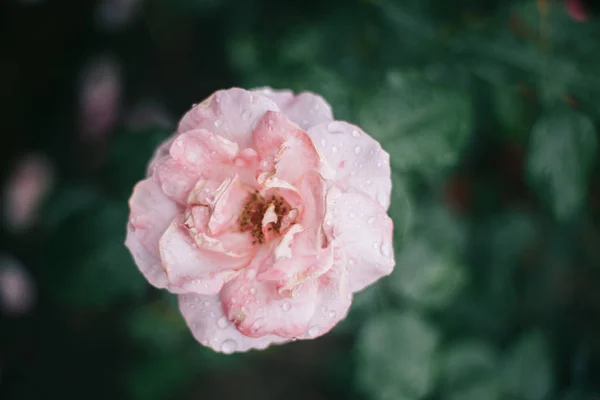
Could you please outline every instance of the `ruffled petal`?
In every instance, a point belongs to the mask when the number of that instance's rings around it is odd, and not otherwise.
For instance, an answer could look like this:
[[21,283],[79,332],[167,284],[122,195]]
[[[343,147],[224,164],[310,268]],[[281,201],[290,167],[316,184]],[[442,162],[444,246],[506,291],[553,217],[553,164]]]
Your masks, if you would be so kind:
[[160,240],[159,245],[161,259],[170,284],[169,288],[173,287],[189,292],[211,295],[217,294],[225,283],[234,277],[238,271],[247,265],[252,257],[251,253],[236,256],[220,251],[212,251],[197,245],[186,230],[181,221],[175,219]]
[[191,190],[197,185],[198,181],[201,177],[199,173],[181,164],[169,156],[162,158],[154,163],[153,170],[153,177],[160,186],[163,192],[172,199],[181,204],[186,204]]
[[219,296],[211,296],[192,294],[179,295],[179,308],[195,339],[205,346],[209,347],[218,352],[222,352],[228,354],[236,352],[242,352],[254,349],[262,350],[272,344],[277,344],[289,341],[289,339],[280,337],[275,335],[267,335],[259,337],[251,337],[244,335],[239,331],[235,327],[224,314],[222,304]]
[[200,104],[194,106],[181,120],[178,127],[178,133],[184,133],[196,129],[204,129],[237,143],[242,148],[250,147],[251,141],[251,133],[257,121],[268,111],[279,111],[277,105],[270,98],[238,88],[227,89],[216,92]]
[[376,201],[387,210],[390,204],[391,188],[391,173],[388,153],[384,151],[376,141],[356,126],[343,122],[335,122],[318,125],[307,131],[319,152],[335,170],[335,185],[346,191],[360,191]]
[[152,285],[161,288],[167,287],[168,280],[161,264],[158,248],[160,238],[169,226],[179,211],[177,205],[163,193],[158,185],[151,178],[139,182],[135,187],[129,202],[131,212],[127,229],[127,235],[125,244],[129,249],[139,269]]
[[231,163],[237,155],[239,151],[239,146],[235,143],[223,137],[202,129],[192,130],[180,135],[173,143],[170,149],[170,155],[181,164],[192,168],[201,170],[205,166],[224,163]]

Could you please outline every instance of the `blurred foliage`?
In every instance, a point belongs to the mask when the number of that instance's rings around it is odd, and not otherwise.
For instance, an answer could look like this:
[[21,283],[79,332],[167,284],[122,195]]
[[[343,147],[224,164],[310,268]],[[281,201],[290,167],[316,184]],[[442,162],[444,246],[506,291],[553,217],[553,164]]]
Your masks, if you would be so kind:
[[[1,248],[17,255],[31,270],[40,293],[36,311],[22,318],[0,317],[0,399],[74,398],[191,399],[233,399],[554,400],[591,400],[600,398],[600,201],[598,141],[600,82],[600,8],[594,2],[580,0],[590,16],[584,23],[574,20],[560,0],[287,0],[140,0],[139,12],[122,30],[105,32],[92,21],[100,1],[9,1],[0,5],[2,24],[0,67],[0,100],[6,115],[3,119],[3,173],[18,155],[32,149],[47,153],[59,167],[61,177],[35,226],[23,234],[0,230]],[[390,213],[395,223],[396,270],[390,277],[356,295],[348,317],[328,335],[315,341],[293,343],[247,354],[226,356],[208,351],[194,341],[179,314],[176,297],[151,288],[141,276],[123,245],[129,196],[156,147],[173,129],[157,126],[136,127],[127,123],[129,110],[149,99],[160,99],[171,115],[180,115],[217,89],[231,86],[288,88],[318,92],[332,104],[336,117],[362,126],[391,154],[393,189]],[[121,64],[124,99],[116,126],[102,137],[83,138],[79,126],[79,74],[90,58],[109,53]]]

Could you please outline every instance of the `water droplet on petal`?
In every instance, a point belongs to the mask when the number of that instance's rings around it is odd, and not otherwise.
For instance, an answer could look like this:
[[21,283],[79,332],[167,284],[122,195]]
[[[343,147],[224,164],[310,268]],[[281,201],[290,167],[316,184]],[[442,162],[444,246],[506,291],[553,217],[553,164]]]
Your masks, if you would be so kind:
[[237,299],[234,297],[231,298],[231,303],[233,304],[237,303]]
[[332,147],[332,152],[335,153],[336,153],[340,150],[335,146]]
[[356,218],[356,213],[352,211],[350,211],[348,215],[349,218],[352,219]]
[[254,287],[250,289],[250,294],[254,295],[255,293],[256,295],[256,287],[255,289]]
[[360,146],[356,146],[354,150],[354,151],[356,155],[360,154],[360,153],[362,149]]
[[224,316],[217,321],[218,328],[224,329],[229,325],[228,322],[227,318]]
[[288,301],[287,301],[282,304],[282,310],[286,312],[290,310],[291,308],[291,303]]
[[336,312],[334,311],[330,311],[328,315],[330,319],[331,318],[334,318],[336,316]]
[[312,326],[309,330],[308,332],[309,336],[314,337],[318,335],[319,333],[319,328],[316,326]]
[[209,307],[210,306],[210,302],[206,301],[205,300],[204,305],[205,307]]
[[347,261],[349,261],[349,264],[354,265],[355,264],[355,260],[351,258]]
[[328,309],[326,305],[323,305],[321,308],[323,313],[327,312]]
[[373,244],[373,248],[377,248],[379,247],[379,243],[378,241],[374,241]]
[[242,119],[244,120],[248,120],[249,119],[251,114],[250,110],[246,110],[242,115]]
[[223,342],[221,346],[221,351],[226,354],[230,354],[234,352],[237,348],[237,344],[235,341],[231,340],[227,340]]
[[214,121],[214,126],[216,127],[220,127],[222,125],[222,121],[218,119]]
[[369,223],[367,224],[371,224],[375,222],[375,217],[369,217],[367,221]]
[[327,142],[325,138],[322,138],[320,141],[322,147],[325,147]]
[[389,244],[390,243],[383,243],[381,247],[381,251],[384,256],[388,257],[390,256],[392,252],[391,247]]
[[376,166],[379,168],[383,167],[382,166],[382,163],[381,162],[377,162]]

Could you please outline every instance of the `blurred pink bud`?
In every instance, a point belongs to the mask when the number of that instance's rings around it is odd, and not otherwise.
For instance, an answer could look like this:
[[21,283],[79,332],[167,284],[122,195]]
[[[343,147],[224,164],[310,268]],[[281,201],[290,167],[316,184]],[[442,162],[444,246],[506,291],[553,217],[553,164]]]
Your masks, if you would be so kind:
[[395,264],[392,243],[393,224],[387,213],[390,204],[391,180],[389,156],[374,139],[356,126],[334,119],[330,105],[320,96],[308,92],[274,91],[268,88],[250,91],[234,88],[218,91],[186,113],[179,123],[176,134],[159,146],[148,168],[148,177],[137,184],[130,199],[130,214],[126,243],[138,267],[151,284],[178,294],[180,309],[195,338],[204,345],[224,353],[257,349],[297,339],[313,339],[325,334],[347,315],[353,294],[391,273]]
[[0,308],[4,314],[15,316],[23,315],[32,310],[35,304],[36,296],[36,292],[32,278],[21,263],[15,259],[4,254],[0,256]]
[[81,79],[80,90],[81,123],[84,136],[88,139],[98,139],[108,134],[113,127],[119,114],[121,93],[121,74],[119,65],[115,60],[109,57],[100,57],[89,62],[83,71]]
[[127,122],[132,128],[141,129],[152,127],[159,127],[169,129],[174,126],[174,120],[164,106],[152,100],[147,100],[141,102],[133,108],[129,115]]
[[567,0],[565,7],[567,12],[572,19],[578,22],[584,22],[589,20],[589,16],[588,16],[586,8],[581,0]]
[[51,163],[45,156],[33,154],[23,158],[17,163],[4,188],[4,215],[10,227],[16,230],[20,230],[28,228],[37,218],[38,210],[45,196],[52,187],[54,176],[54,169]]
[[101,0],[96,10],[96,19],[101,28],[108,30],[118,29],[130,23],[135,17],[138,14],[141,7],[142,0]]

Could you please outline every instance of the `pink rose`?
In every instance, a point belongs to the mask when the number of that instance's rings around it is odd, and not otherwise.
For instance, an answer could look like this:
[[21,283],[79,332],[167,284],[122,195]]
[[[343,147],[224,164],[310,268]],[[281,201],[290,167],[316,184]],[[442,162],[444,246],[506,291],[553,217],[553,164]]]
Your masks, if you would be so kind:
[[148,168],[148,178],[137,184],[130,200],[131,211],[126,242],[139,268],[152,285],[179,294],[180,309],[196,339],[204,345],[225,353],[265,348],[271,344],[317,337],[326,333],[347,314],[353,294],[392,272],[394,265],[392,238],[393,224],[387,213],[390,201],[391,184],[389,156],[377,142],[354,125],[333,120],[331,108],[322,98],[314,94],[264,89],[249,91],[235,88],[217,92],[200,104],[193,107],[180,121],[177,134],[159,147]]

